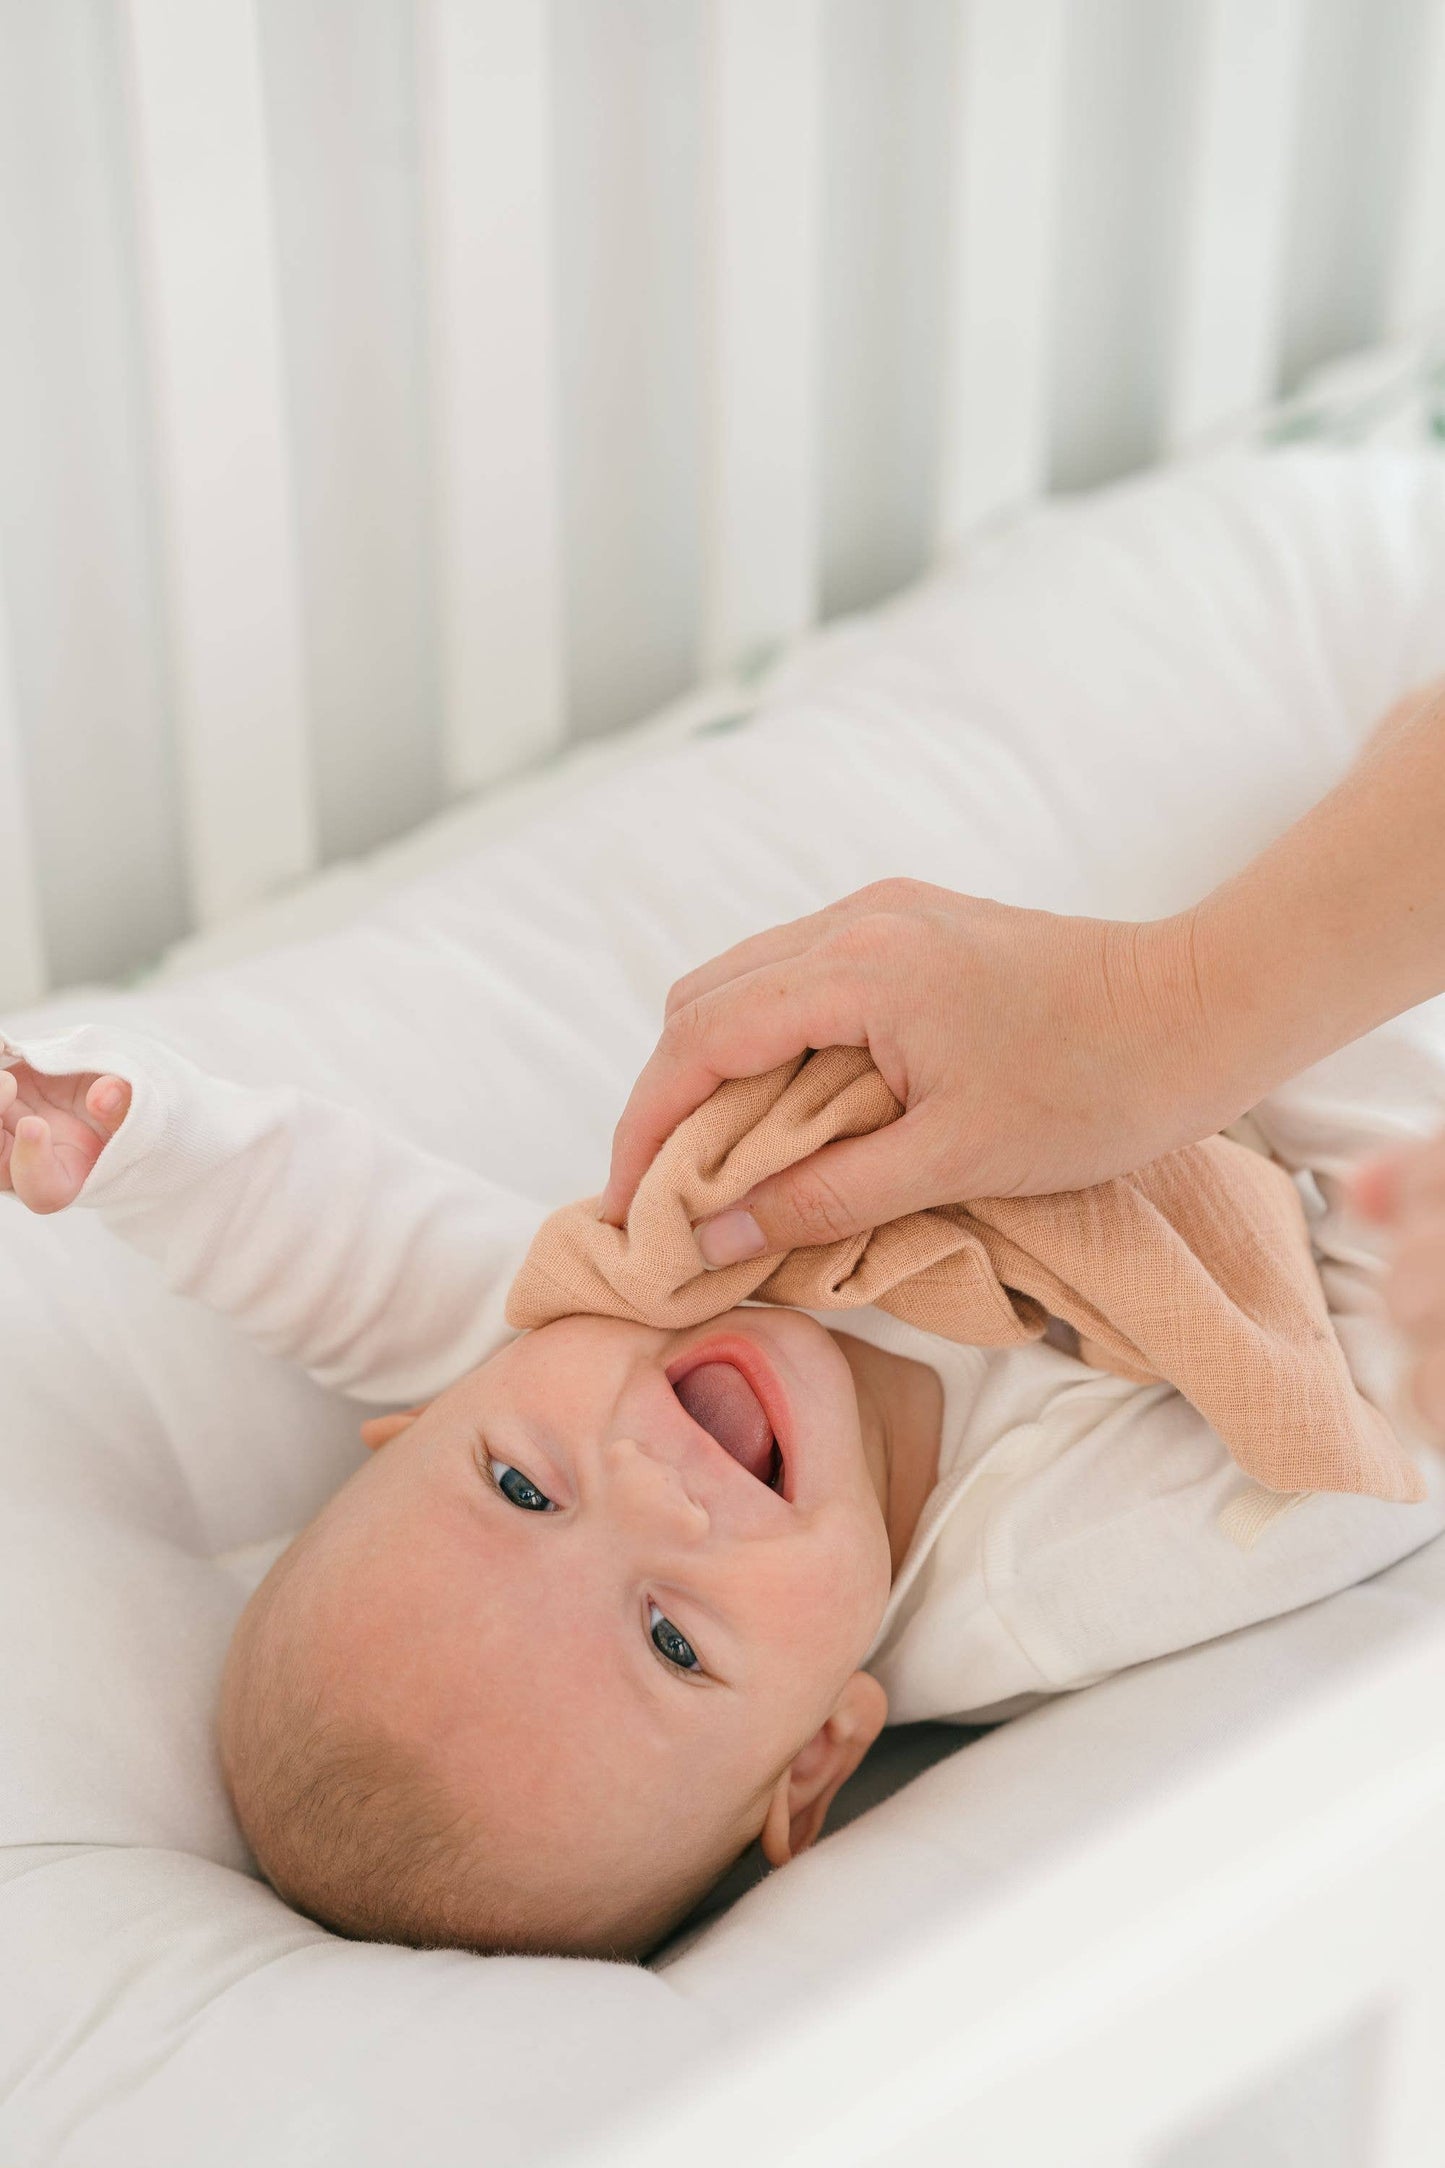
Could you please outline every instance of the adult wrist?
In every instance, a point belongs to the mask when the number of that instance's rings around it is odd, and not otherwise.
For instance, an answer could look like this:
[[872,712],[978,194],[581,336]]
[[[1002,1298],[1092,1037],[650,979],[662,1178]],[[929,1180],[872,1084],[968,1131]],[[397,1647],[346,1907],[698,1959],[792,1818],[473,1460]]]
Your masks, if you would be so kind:
[[1160,1119],[1176,1144],[1212,1135],[1250,1109],[1288,1070],[1279,1071],[1277,1037],[1266,991],[1206,900],[1201,904],[1134,929],[1136,962],[1142,998],[1151,1026],[1153,1068],[1161,1097]]
[[1179,942],[1186,948],[1197,989],[1199,1056],[1214,1101],[1226,1108],[1216,1127],[1236,1118],[1270,1092],[1353,1035],[1336,1013],[1327,979],[1315,967],[1318,932],[1301,918],[1288,895],[1261,887],[1248,868],[1180,916]]

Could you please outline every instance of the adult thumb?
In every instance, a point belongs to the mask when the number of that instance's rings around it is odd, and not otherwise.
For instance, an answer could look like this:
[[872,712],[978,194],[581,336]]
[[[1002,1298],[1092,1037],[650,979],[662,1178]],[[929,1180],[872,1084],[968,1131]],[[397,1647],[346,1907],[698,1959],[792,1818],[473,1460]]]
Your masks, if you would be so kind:
[[925,1172],[918,1131],[911,1116],[867,1136],[834,1142],[757,1186],[729,1210],[699,1224],[694,1233],[705,1264],[714,1269],[765,1254],[778,1255],[796,1248],[827,1245],[947,1199]]

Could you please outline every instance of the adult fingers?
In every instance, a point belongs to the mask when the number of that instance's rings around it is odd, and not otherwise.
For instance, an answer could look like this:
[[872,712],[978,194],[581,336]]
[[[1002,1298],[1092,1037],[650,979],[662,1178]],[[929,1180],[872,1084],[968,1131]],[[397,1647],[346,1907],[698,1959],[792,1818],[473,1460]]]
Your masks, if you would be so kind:
[[665,1005],[665,1017],[670,1017],[677,1011],[732,980],[753,971],[806,953],[831,926],[840,907],[830,906],[823,910],[751,935],[679,978],[669,991]]
[[750,1257],[831,1243],[950,1199],[943,1194],[950,1186],[927,1147],[927,1133],[919,1110],[865,1137],[834,1142],[756,1187],[737,1207],[700,1224],[695,1233],[704,1262],[714,1268]]
[[668,1015],[744,973],[803,954],[858,919],[915,910],[920,897],[928,893],[924,885],[899,877],[877,881],[850,893],[819,910],[753,935],[681,977],[669,991],[664,1012]]
[[811,1047],[868,1041],[856,982],[814,953],[797,968],[789,961],[748,973],[673,1014],[634,1086],[614,1134],[609,1178],[598,1206],[598,1217],[621,1225],[643,1174],[671,1133],[726,1079],[762,1074]]

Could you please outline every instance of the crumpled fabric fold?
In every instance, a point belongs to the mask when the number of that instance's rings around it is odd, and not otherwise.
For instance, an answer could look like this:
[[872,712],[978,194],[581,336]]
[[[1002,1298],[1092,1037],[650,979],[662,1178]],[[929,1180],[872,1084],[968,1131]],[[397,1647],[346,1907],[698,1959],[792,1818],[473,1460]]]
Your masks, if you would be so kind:
[[914,1213],[838,1242],[707,1270],[692,1235],[697,1222],[738,1203],[756,1184],[834,1140],[868,1133],[897,1118],[902,1110],[865,1049],[834,1046],[798,1057],[761,1076],[726,1082],[667,1140],[640,1184],[623,1230],[597,1220],[594,1198],[558,1210],[541,1227],[508,1296],[507,1320],[524,1329],[583,1312],[679,1330],[698,1325],[749,1299],[826,1313],[873,1304],[922,1329],[965,1344],[1004,1347],[1040,1338],[1051,1315],[1076,1328],[1085,1362],[1134,1381],[1167,1380],[1201,1412],[1245,1473],[1273,1492],[1348,1491],[1395,1501],[1420,1501],[1426,1489],[1414,1459],[1355,1385],[1328,1315],[1299,1194],[1284,1169],[1222,1135],[1162,1156],[1135,1172],[1079,1191],[965,1202]]

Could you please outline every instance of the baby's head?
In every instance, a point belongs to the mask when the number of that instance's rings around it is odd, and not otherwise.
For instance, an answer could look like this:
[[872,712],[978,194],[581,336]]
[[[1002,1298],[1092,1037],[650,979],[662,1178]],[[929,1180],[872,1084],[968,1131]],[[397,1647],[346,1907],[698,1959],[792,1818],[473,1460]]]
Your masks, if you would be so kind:
[[260,1863],[282,1895],[349,1935],[427,1945],[628,1957],[650,1949],[755,1838],[775,1866],[813,1841],[833,1796],[875,1739],[887,1707],[880,1685],[859,1668],[887,1604],[891,1555],[848,1360],[828,1332],[799,1312],[751,1308],[676,1334],[594,1317],[569,1318],[521,1337],[414,1417],[368,1425],[375,1452],[279,1561],[244,1613],[228,1663],[220,1713],[223,1763],[241,1821]]

